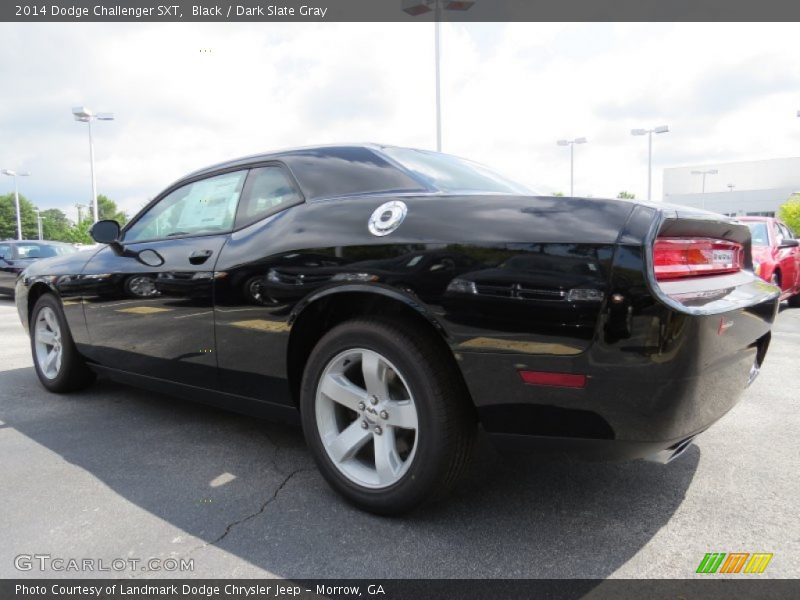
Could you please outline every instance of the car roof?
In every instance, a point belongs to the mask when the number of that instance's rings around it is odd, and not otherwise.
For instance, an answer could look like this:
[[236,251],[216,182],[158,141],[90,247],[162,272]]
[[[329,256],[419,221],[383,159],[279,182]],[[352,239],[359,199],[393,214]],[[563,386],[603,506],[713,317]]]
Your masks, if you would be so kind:
[[743,221],[766,222],[779,220],[774,217],[758,216],[743,216],[741,217],[736,217],[736,220]]
[[17,245],[18,244],[39,244],[43,245],[66,246],[72,246],[72,244],[67,242],[44,240],[2,240],[0,243],[7,244]]
[[199,169],[181,178],[181,180],[188,179],[201,175],[219,170],[261,162],[267,162],[271,160],[278,160],[283,157],[298,153],[311,151],[324,153],[326,149],[331,151],[345,149],[367,149],[379,152],[381,148],[392,147],[386,144],[368,143],[340,143],[333,144],[305,146],[282,149],[274,151],[249,155],[233,159],[212,165]]

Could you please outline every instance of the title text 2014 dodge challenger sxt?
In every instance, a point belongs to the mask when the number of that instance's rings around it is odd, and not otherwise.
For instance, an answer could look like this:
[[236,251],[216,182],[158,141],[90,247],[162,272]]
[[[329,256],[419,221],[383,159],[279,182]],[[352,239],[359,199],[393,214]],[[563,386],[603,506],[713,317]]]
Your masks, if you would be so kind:
[[475,163],[436,153],[374,144],[301,149],[244,158],[199,171],[171,185],[121,230],[115,222],[101,221],[92,230],[102,248],[35,263],[17,280],[16,301],[23,324],[30,329],[35,368],[43,385],[56,393],[80,389],[100,373],[122,381],[242,411],[300,422],[321,472],[335,489],[359,506],[378,513],[397,513],[443,493],[454,481],[467,460],[478,422],[497,441],[517,448],[544,444],[616,458],[673,457],[732,407],[765,358],[779,290],[752,274],[749,228],[708,213],[642,202],[537,196]]

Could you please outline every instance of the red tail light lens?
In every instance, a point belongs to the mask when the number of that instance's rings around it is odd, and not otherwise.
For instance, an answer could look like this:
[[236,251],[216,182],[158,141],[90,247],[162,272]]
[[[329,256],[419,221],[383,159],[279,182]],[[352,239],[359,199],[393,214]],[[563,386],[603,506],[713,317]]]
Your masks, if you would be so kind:
[[655,241],[653,254],[656,280],[666,280],[736,272],[742,269],[744,264],[744,252],[741,244],[724,240],[701,238],[694,239],[686,238],[659,238]]
[[586,376],[582,374],[576,374],[548,372],[530,371],[519,371],[520,376],[525,384],[561,387],[578,388],[584,388],[586,385]]

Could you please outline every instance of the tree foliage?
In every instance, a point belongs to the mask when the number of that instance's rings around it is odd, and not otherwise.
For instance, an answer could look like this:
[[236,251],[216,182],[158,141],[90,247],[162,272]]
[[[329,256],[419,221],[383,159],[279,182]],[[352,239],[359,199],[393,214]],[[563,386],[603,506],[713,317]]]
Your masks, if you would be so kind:
[[[17,239],[17,233],[16,212],[14,194],[10,193],[0,197],[0,239]],[[34,205],[20,194],[19,199],[23,234],[23,238],[28,239],[34,239],[38,237],[38,230]]]
[[112,220],[116,220],[120,225],[124,225],[128,219],[126,213],[118,209],[116,203],[103,194],[98,194],[98,209],[99,219],[103,220],[107,219]]
[[796,235],[800,235],[800,193],[796,193],[791,196],[784,204],[779,207],[778,211],[778,215],[792,230]]
[[627,191],[622,190],[624,191],[619,192],[617,196],[618,199],[635,199],[635,194]]
[[[47,240],[80,243],[92,243],[88,231],[92,223],[92,217],[91,210],[84,212],[82,220],[76,223],[70,221],[62,210],[55,208],[41,210],[43,238]],[[16,212],[14,194],[0,195],[0,239],[17,239]],[[23,235],[23,239],[38,239],[38,227],[36,213],[37,207],[21,194],[19,198]],[[100,219],[113,219],[124,225],[127,221],[127,215],[119,209],[115,202],[104,195],[98,195],[98,211]]]
[[65,213],[59,209],[54,208],[45,210],[40,213],[42,221],[43,238],[49,240],[58,240],[62,241],[67,239],[67,233],[72,226]]

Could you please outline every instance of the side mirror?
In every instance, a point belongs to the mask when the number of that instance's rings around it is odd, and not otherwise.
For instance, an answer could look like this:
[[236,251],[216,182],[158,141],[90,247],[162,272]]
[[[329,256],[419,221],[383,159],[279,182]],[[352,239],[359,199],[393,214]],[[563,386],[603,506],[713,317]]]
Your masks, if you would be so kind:
[[791,248],[800,246],[800,240],[794,239],[785,239],[779,246],[779,248]]
[[120,226],[115,220],[102,220],[95,223],[90,230],[90,235],[95,242],[103,244],[112,244],[118,240],[121,231]]

